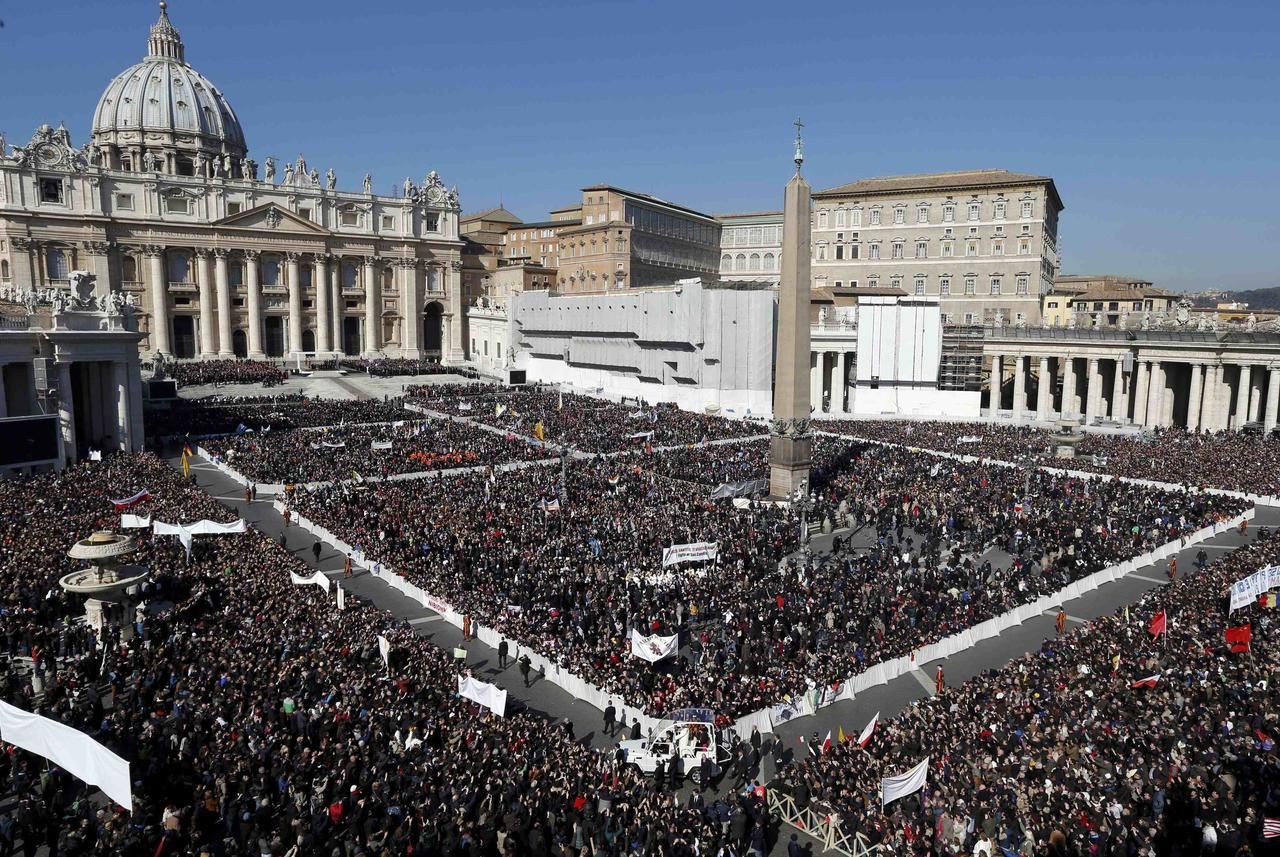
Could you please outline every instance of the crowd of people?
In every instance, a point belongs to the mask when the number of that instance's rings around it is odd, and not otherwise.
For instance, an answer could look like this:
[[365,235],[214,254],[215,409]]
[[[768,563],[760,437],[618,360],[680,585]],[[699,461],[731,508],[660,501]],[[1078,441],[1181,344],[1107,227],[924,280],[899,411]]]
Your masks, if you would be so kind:
[[195,360],[178,362],[172,365],[172,374],[180,387],[201,385],[260,384],[269,388],[288,380],[288,373],[267,362],[243,359],[220,359],[216,360]]
[[[350,598],[343,612],[319,588],[289,583],[302,563],[256,530],[240,536],[198,537],[189,560],[174,539],[140,534],[138,560],[156,575],[145,593],[149,606],[129,634],[107,633],[98,652],[95,637],[72,619],[81,608],[56,593],[56,574],[66,569],[68,540],[118,521],[109,499],[146,485],[153,498],[135,511],[185,521],[205,517],[223,521],[231,514],[151,456],[128,456],[76,468],[60,475],[0,482],[2,540],[16,550],[0,618],[11,656],[35,658],[34,680],[10,670],[6,699],[81,729],[131,762],[133,815],[109,803],[100,810],[81,783],[26,752],[8,752],[5,769],[17,801],[0,814],[0,848],[65,855],[204,855],[294,857],[589,853],[599,855],[655,854],[669,857],[768,850],[764,835],[772,830],[762,791],[721,800],[677,800],[664,783],[649,783],[614,755],[577,743],[563,726],[513,706],[502,719],[458,696],[453,659],[383,612]],[[376,640],[381,634],[392,646],[385,666]],[[111,689],[101,700],[91,691],[100,686]]]
[[[1133,855],[1222,855],[1226,857],[1274,853],[1274,838],[1264,840],[1263,819],[1280,817],[1280,766],[1275,743],[1280,733],[1274,686],[1280,665],[1275,611],[1255,604],[1229,614],[1224,593],[1231,583],[1280,560],[1280,539],[1260,538],[1255,544],[1072,633],[1046,640],[1039,650],[915,704],[879,728],[866,748],[851,740],[784,770],[772,786],[789,791],[800,803],[836,813],[846,833],[860,833],[893,855]],[[928,779],[923,791],[881,808],[880,779],[911,769],[928,756]],[[1226,642],[1226,629],[1248,627],[1252,640],[1243,646]],[[1164,614],[1165,634],[1152,636],[1152,620]]]
[[511,434],[495,432],[463,422],[446,419],[419,419],[317,430],[291,430],[229,435],[202,443],[206,451],[252,481],[277,484],[362,479],[412,473],[546,460],[556,453]]
[[305,427],[338,426],[344,424],[388,422],[404,419],[407,415],[400,397],[360,400],[338,400],[308,396],[299,393],[274,396],[252,396],[240,397],[213,395],[195,399],[181,398],[173,401],[168,409],[149,411],[146,418],[147,434],[152,437],[187,436],[194,438],[203,436],[266,431]]
[[[563,485],[557,468],[462,474],[421,483],[337,486],[293,495],[297,511],[476,620],[530,646],[569,672],[656,715],[686,706],[708,706],[730,716],[750,713],[814,686],[827,686],[1062,588],[1072,582],[1243,510],[1245,501],[1219,495],[1159,491],[1126,483],[1064,478],[989,464],[969,464],[867,444],[824,442],[815,456],[813,517],[830,530],[850,528],[875,535],[870,550],[853,551],[851,537],[833,557],[785,558],[799,547],[796,511],[757,501],[744,510],[645,468],[649,455],[574,462]],[[646,633],[679,634],[687,645],[679,658],[656,667],[629,657],[628,636],[633,628]],[[662,566],[665,546],[709,541],[718,543],[718,561],[674,568]]]
[[372,360],[361,358],[342,357],[339,367],[350,372],[360,372],[377,377],[389,377],[423,375],[454,375],[471,378],[478,378],[478,373],[468,367],[462,366],[445,365],[437,360],[398,358],[381,358]]
[[465,417],[484,424],[525,435],[542,434],[547,443],[566,444],[587,452],[613,452],[634,448],[692,444],[712,440],[755,436],[768,433],[765,424],[685,411],[670,403],[652,405],[636,401],[617,403],[542,387],[517,388],[458,384],[409,387],[406,394],[416,404],[436,412]]
[[879,420],[825,420],[815,424],[817,429],[841,435],[1016,462],[1030,455],[1041,458],[1040,464],[1132,478],[1186,484],[1272,496],[1280,495],[1280,438],[1236,432],[1196,433],[1180,428],[1165,428],[1139,434],[1086,433],[1075,446],[1076,458],[1061,461],[1053,458],[1055,444],[1051,432],[1033,427],[986,423]]

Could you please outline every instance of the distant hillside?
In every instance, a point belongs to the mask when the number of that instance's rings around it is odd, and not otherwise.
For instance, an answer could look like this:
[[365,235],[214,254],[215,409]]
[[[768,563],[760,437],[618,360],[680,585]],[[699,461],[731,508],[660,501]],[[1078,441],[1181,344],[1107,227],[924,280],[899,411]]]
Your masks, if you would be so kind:
[[1226,297],[1215,300],[1200,298],[1195,299],[1195,304],[1199,306],[1215,306],[1220,302],[1236,302],[1247,303],[1250,309],[1263,309],[1280,310],[1280,287],[1267,288],[1239,291],[1227,291]]

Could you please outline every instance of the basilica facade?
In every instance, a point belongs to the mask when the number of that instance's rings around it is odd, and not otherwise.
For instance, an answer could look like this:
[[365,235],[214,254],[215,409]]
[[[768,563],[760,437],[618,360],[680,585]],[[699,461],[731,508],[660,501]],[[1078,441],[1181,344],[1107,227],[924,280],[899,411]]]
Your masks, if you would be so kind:
[[71,271],[94,274],[101,294],[119,293],[136,306],[143,353],[181,358],[382,355],[462,361],[464,357],[464,310],[458,194],[431,171],[419,184],[407,178],[397,196],[376,195],[366,174],[358,191],[339,190],[333,169],[322,174],[300,157],[288,163],[251,159],[242,125],[223,92],[186,62],[184,44],[161,2],[161,17],[150,29],[146,58],[117,75],[98,100],[89,143],[76,148],[66,128],[41,126],[26,145],[7,146],[0,136],[0,287],[39,289],[68,286]]

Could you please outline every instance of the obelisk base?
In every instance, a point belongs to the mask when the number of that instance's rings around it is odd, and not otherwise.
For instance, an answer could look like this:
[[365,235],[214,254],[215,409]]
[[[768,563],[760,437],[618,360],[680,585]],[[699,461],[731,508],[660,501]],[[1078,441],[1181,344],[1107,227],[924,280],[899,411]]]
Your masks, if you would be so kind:
[[812,457],[812,437],[806,436],[797,438],[788,436],[775,436],[771,439],[770,462],[770,498],[777,500],[788,500],[794,497],[798,490],[807,491]]

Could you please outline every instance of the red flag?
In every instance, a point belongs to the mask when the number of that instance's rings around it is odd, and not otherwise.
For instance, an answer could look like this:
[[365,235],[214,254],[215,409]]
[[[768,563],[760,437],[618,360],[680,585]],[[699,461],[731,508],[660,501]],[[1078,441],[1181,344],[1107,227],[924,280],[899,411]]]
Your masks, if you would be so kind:
[[1135,689],[1140,688],[1154,688],[1157,684],[1160,677],[1158,673],[1150,676],[1136,680],[1131,683],[1131,688]]
[[1231,645],[1231,651],[1235,653],[1246,652],[1250,650],[1251,636],[1251,626],[1247,624],[1246,625],[1237,627],[1230,627],[1225,630],[1225,641]]
[[1154,637],[1158,637],[1166,632],[1167,628],[1167,620],[1165,611],[1163,610],[1153,616],[1149,624],[1148,631]]
[[877,725],[878,721],[879,712],[877,712],[861,733],[858,739],[858,744],[862,747],[866,747],[871,740]]
[[830,750],[833,744],[831,731],[829,731],[822,744],[821,753],[824,754]]
[[1264,824],[1263,839],[1269,839],[1280,837],[1280,818],[1276,818],[1264,817]]

